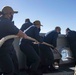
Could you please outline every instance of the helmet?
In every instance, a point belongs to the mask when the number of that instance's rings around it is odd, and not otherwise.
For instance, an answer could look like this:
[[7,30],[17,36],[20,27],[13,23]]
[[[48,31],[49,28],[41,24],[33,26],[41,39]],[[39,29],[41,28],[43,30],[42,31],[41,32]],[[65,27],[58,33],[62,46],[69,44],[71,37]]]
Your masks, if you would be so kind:
[[1,12],[0,10],[0,13],[4,14],[9,13],[18,13],[18,11],[14,11],[10,6],[5,6],[2,10]]

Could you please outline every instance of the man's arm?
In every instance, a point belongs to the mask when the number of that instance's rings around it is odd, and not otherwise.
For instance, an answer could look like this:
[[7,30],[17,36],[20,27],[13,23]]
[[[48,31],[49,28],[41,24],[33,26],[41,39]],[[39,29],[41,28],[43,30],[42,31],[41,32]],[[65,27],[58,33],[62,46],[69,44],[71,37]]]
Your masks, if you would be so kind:
[[18,36],[21,38],[28,39],[33,41],[38,42],[37,40],[28,36],[20,30],[19,31],[17,35]]
[[19,31],[17,35],[18,36],[21,38],[25,38],[26,40],[27,36],[27,35],[20,30]]

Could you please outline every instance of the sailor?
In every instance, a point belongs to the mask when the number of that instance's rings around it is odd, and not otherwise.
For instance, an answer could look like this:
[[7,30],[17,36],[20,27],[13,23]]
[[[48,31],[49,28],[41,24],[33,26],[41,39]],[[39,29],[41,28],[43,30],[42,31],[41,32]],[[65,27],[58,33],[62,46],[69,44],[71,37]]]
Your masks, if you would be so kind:
[[[27,62],[28,68],[27,72],[30,68],[30,75],[39,75],[42,74],[38,71],[38,67],[40,62],[40,58],[33,46],[33,41],[29,41],[29,40],[22,39],[21,42],[20,46],[20,50],[26,55],[26,58],[28,63]],[[33,24],[36,24],[38,26],[32,25],[25,30],[24,29],[24,33],[25,33],[29,36],[39,41],[40,42],[42,42],[41,38],[40,40],[39,31],[40,30],[39,27],[41,26],[41,22],[38,20],[36,20],[36,22],[35,20]],[[28,64],[29,62],[31,64]],[[40,73],[41,74],[39,74],[39,73]]]
[[20,29],[23,31],[29,27],[30,26],[34,24],[29,20],[31,19],[27,18],[26,17],[25,22],[21,27]]
[[[12,45],[12,43],[14,39],[9,39],[11,40],[7,40],[0,48],[0,66],[1,70],[3,73],[3,75],[14,75],[15,71],[16,68],[18,70],[19,69],[18,66],[18,61],[16,55],[16,54]],[[16,35],[20,37],[27,38],[29,37],[25,34],[15,26],[13,22],[12,23],[13,16],[15,13],[19,13],[18,12],[13,10],[10,6],[6,6],[4,7],[3,8],[1,12],[0,10],[0,16],[1,14],[0,19],[0,39],[1,39],[6,36],[9,35]],[[14,58],[14,59],[11,58],[15,57]]]
[[66,37],[68,42],[73,56],[75,61],[75,66],[76,64],[76,31],[72,30],[69,28],[67,28],[66,31]]
[[[41,58],[43,67],[45,67],[45,69],[47,68],[51,68],[49,69],[52,70],[55,68],[53,66],[54,62],[54,58],[53,53],[50,47],[46,45],[42,44],[40,44],[40,46]],[[60,35],[61,28],[58,26],[54,28],[56,29],[52,31],[50,31],[47,33],[45,35],[43,39],[44,42],[49,44],[56,48],[57,46],[57,38],[59,33]],[[54,49],[54,48],[53,47],[53,49]],[[43,66],[43,64],[44,64],[44,65]]]

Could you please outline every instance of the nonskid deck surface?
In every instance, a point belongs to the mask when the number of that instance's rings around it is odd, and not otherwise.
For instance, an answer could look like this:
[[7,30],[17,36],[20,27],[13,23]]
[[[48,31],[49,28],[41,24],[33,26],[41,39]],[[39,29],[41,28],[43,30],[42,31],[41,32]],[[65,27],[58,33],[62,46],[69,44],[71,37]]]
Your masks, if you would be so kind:
[[72,72],[62,72],[60,73],[54,73],[42,74],[45,75],[74,75],[74,73]]
[[[61,69],[60,67],[59,71],[55,72],[51,72],[53,73],[49,72],[51,73],[45,73],[42,75],[74,75],[74,69],[74,67],[68,67],[67,69],[66,67]],[[72,68],[73,68],[72,70],[71,68]]]
[[[74,71],[75,67],[73,66],[68,66],[64,65],[66,66],[61,66],[59,69],[59,70],[51,72],[52,71],[49,71],[42,74],[44,75],[74,75]],[[21,72],[21,74],[19,75],[29,75],[25,72]]]
[[[54,71],[47,70],[46,72],[43,72],[43,75],[74,75],[76,68],[76,67],[73,66],[75,65],[70,65],[72,64],[68,65],[61,65],[58,70]],[[21,71],[20,70],[19,75],[29,75],[25,72],[27,71]],[[75,73],[75,75],[76,75],[76,74]]]
[[[63,71],[53,72],[43,73],[43,75],[74,75],[74,71],[72,70],[61,70]],[[29,75],[25,72],[21,72],[23,73],[20,73],[20,75]]]

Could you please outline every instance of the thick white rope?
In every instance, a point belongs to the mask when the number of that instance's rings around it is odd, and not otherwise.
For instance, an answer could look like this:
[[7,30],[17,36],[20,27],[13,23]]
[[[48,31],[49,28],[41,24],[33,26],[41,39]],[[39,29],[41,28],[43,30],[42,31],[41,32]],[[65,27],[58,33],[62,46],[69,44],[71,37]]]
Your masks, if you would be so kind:
[[3,43],[9,39],[13,38],[17,38],[19,36],[13,35],[10,35],[6,36],[1,39],[0,40],[0,48],[3,44]]
[[[14,38],[18,38],[18,36],[14,35],[9,35],[7,36],[6,36],[1,39],[0,40],[0,48],[4,43],[4,42],[8,40],[9,39]],[[31,40],[33,41],[38,42],[37,40],[28,36],[27,37],[26,39]]]

